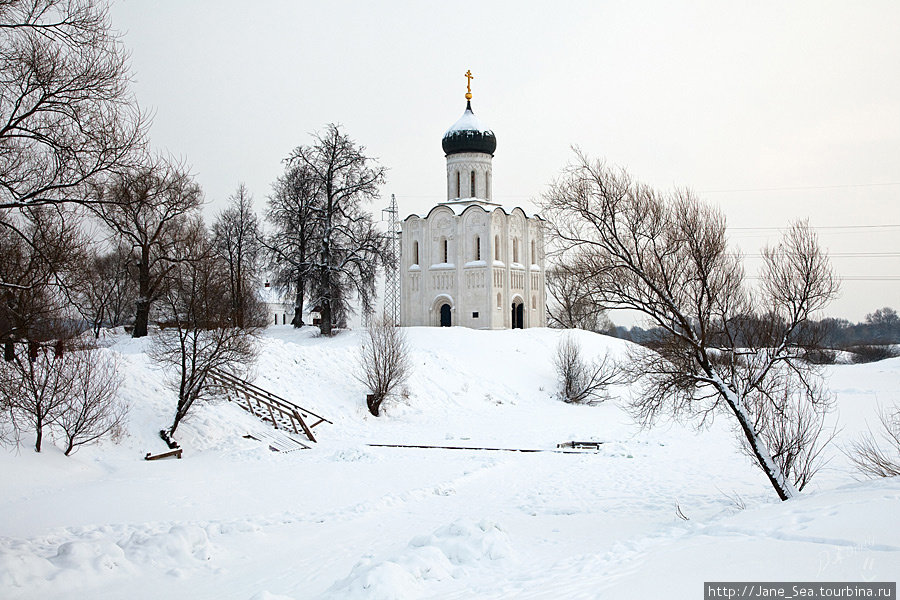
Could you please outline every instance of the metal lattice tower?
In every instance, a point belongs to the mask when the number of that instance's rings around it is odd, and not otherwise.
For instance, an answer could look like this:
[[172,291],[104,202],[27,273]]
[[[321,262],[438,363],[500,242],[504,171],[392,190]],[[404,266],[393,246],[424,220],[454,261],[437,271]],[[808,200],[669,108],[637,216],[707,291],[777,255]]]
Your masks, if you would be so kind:
[[385,272],[384,318],[395,325],[400,326],[400,271],[399,267],[400,255],[400,233],[398,219],[398,211],[395,196],[392,194],[390,207],[382,210],[383,219],[387,212],[388,227],[387,231],[388,253],[388,265]]

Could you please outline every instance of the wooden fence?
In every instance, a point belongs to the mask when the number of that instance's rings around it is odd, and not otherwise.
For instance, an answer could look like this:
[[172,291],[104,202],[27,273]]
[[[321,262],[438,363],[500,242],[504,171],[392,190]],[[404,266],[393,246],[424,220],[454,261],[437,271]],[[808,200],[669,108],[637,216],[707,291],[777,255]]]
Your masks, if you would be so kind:
[[249,412],[277,429],[291,430],[297,434],[303,433],[311,442],[317,442],[311,430],[323,422],[331,424],[332,422],[291,402],[242,379],[215,368],[208,376],[212,384],[220,388],[229,401],[233,401]]

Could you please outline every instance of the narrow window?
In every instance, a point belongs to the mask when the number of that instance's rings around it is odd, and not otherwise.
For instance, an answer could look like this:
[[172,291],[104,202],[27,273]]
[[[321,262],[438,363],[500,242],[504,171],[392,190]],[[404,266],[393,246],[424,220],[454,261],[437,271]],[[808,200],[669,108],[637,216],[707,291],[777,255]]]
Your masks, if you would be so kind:
[[480,262],[481,258],[481,251],[480,236],[476,236],[475,239],[475,260]]
[[537,307],[536,302],[536,298],[534,295],[532,298],[532,309],[535,310],[536,310]]
[[489,200],[491,199],[491,193],[490,187],[491,179],[490,181],[491,174],[489,170],[485,175],[485,198]]
[[473,170],[470,175],[470,197],[474,198],[475,196],[476,198],[475,185],[475,171]]
[[499,292],[497,295],[497,307],[499,310],[502,306],[502,302],[501,295]]
[[448,250],[448,241],[445,237],[442,242],[442,247],[443,261],[444,263],[448,263],[448,255],[449,257]]
[[415,265],[419,265],[419,248],[418,241],[414,241],[413,244],[413,264]]
[[519,262],[518,258],[518,239],[514,237],[513,242],[513,257],[512,261],[513,263],[517,263]]
[[537,264],[536,245],[534,240],[532,240],[531,243],[531,263],[533,264]]
[[457,198],[461,197],[461,191],[460,174],[458,170],[456,173],[456,196]]
[[496,262],[500,260],[500,246],[499,235],[495,235],[495,252],[494,254]]

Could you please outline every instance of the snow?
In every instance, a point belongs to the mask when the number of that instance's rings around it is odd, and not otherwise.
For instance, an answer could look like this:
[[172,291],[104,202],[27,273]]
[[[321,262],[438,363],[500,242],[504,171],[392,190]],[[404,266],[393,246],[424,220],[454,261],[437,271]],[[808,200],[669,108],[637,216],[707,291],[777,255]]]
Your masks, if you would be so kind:
[[539,214],[525,211],[522,207],[516,206],[505,206],[494,202],[472,197],[468,198],[456,199],[439,203],[425,215],[415,214],[408,215],[403,221],[407,221],[414,218],[421,219],[425,219],[437,210],[442,209],[450,210],[456,216],[460,216],[473,207],[477,207],[481,209],[486,213],[492,213],[497,210],[501,211],[507,216],[512,215],[514,211],[519,211],[525,218],[530,219],[534,218],[543,219]]
[[[900,403],[900,359],[827,368],[839,410],[832,416],[841,427],[827,466],[796,499],[780,503],[762,473],[737,452],[729,419],[723,416],[701,433],[673,424],[641,432],[620,405],[628,389],[613,389],[614,400],[598,406],[570,406],[556,400],[551,357],[561,332],[552,330],[483,331],[454,328],[408,328],[415,370],[402,395],[384,405],[386,415],[375,419],[364,410],[364,388],[353,376],[360,337],[355,331],[324,339],[309,329],[275,326],[264,332],[255,383],[332,420],[315,428],[319,442],[312,449],[280,454],[242,436],[264,426],[240,408],[225,401],[198,406],[177,431],[185,458],[146,462],[143,454],[166,450],[156,432],[171,420],[176,400],[144,353],[148,341],[117,337],[106,351],[119,354],[127,374],[122,396],[131,404],[128,435],[121,443],[84,447],[69,458],[50,443],[37,455],[27,445],[0,451],[0,598],[192,598],[260,600],[323,598],[699,598],[703,581],[898,581],[900,572],[900,479],[858,482],[840,448],[877,420],[877,406]],[[584,332],[574,332],[588,354],[625,353],[627,342]],[[370,443],[543,450],[522,452],[374,447]],[[555,445],[570,440],[603,442],[598,452],[561,453]],[[676,517],[676,505],[689,521]]]
[[459,120],[455,123],[445,132],[443,138],[457,131],[475,131],[494,134],[493,132],[482,125],[479,119],[475,116],[474,112],[467,108]]

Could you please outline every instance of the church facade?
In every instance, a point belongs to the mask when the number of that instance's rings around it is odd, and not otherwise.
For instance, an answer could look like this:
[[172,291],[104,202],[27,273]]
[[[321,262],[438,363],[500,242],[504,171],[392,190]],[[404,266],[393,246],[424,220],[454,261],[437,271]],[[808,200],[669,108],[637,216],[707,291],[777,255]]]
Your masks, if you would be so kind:
[[400,318],[403,326],[459,326],[482,329],[502,329],[546,326],[546,306],[543,220],[539,216],[529,215],[519,207],[508,209],[493,201],[492,159],[496,148],[496,137],[473,115],[470,89],[464,114],[444,135],[442,145],[446,159],[447,181],[447,200],[437,205],[426,216],[410,215],[401,224],[401,295]]

